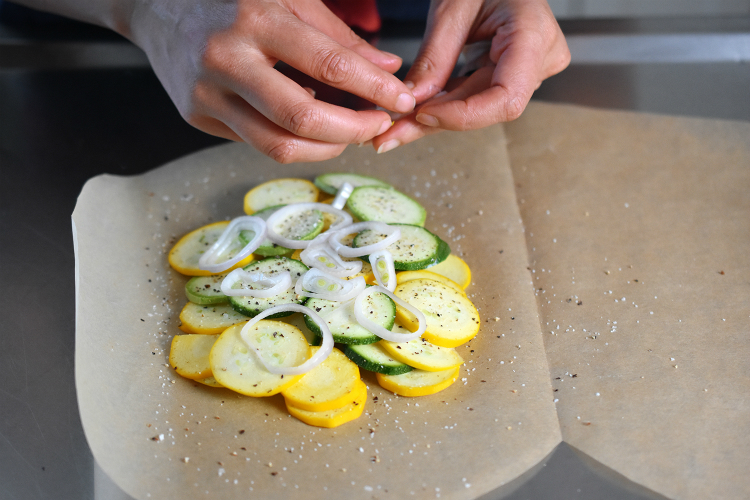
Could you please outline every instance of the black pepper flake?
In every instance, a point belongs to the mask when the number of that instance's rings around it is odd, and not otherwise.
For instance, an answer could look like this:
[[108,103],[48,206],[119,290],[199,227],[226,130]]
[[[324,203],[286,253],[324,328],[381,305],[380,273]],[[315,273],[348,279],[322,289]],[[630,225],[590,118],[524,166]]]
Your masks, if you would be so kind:
[[243,430],[239,430],[239,434],[244,434],[245,432],[244,428]]

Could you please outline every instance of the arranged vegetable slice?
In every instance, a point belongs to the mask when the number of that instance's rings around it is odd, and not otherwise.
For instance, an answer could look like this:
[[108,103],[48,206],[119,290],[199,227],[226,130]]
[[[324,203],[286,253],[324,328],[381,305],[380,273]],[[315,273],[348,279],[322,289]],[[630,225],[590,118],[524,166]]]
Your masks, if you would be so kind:
[[[217,241],[206,250],[200,257],[198,263],[199,268],[214,273],[224,272],[245,261],[258,247],[265,237],[266,229],[266,223],[262,219],[252,216],[244,216],[235,218],[231,221]],[[245,243],[240,238],[241,231],[252,231],[254,237],[238,250],[237,246],[238,242]]]
[[321,212],[335,217],[335,222],[331,223],[327,231],[335,231],[340,228],[350,225],[352,221],[351,215],[344,211],[326,204],[309,202],[310,203],[298,203],[289,205],[282,207],[275,211],[268,217],[267,224],[267,230],[268,238],[273,242],[291,249],[298,249],[305,248],[311,244],[310,239],[299,239],[295,237],[295,233],[292,229],[300,218],[304,218],[306,213],[313,212]]
[[380,344],[393,358],[415,368],[427,371],[441,371],[460,366],[464,361],[462,357],[452,348],[447,348],[436,346],[424,338],[420,338],[405,342],[397,343],[383,340]]
[[392,188],[390,185],[376,178],[365,175],[352,173],[330,173],[317,176],[313,182],[319,189],[331,195],[336,195],[338,191],[344,183],[348,183],[354,188],[362,186],[376,186]]
[[291,178],[282,178],[266,182],[259,185],[247,192],[244,198],[244,210],[246,214],[251,215],[260,210],[277,205],[284,205],[292,203],[311,202],[317,201],[319,193],[318,188],[311,182],[303,179]]
[[[254,317],[269,308],[280,305],[293,303],[298,304],[303,304],[307,298],[298,296],[292,287],[283,293],[267,298],[245,296],[241,297],[233,296],[229,298],[231,306],[238,312],[247,316]],[[262,273],[269,276],[274,276],[288,271],[293,284],[309,269],[302,262],[284,257],[270,257],[253,263],[243,269],[249,273]],[[275,317],[282,317],[292,313],[284,312]]]
[[[339,350],[334,348],[324,361],[304,375],[298,382],[282,391],[284,397],[287,403],[297,408],[310,411],[323,411],[339,408],[350,402],[351,394],[355,389],[360,379],[359,367],[348,358]],[[317,347],[311,347],[313,355],[321,348]]]
[[317,269],[311,269],[298,279],[295,286],[295,292],[300,296],[304,296],[314,298],[319,298],[344,302],[354,298],[365,289],[366,285],[364,278],[356,278],[349,280],[342,279],[331,276]]
[[464,260],[454,254],[450,254],[445,260],[429,268],[429,271],[447,277],[460,286],[464,290],[471,284],[471,270]]
[[[388,290],[380,286],[375,285],[356,297],[354,304],[354,312],[358,323],[365,328],[379,337],[383,339],[399,342],[402,341],[408,341],[419,337],[424,333],[426,326],[426,322],[422,313],[417,309],[396,296]],[[396,333],[384,328],[370,319],[373,310],[367,307],[369,298],[376,293],[381,293],[387,296],[403,309],[410,313],[413,320],[417,325],[413,332],[403,333]]]
[[210,376],[205,378],[199,379],[195,379],[194,381],[210,387],[220,388],[224,387],[212,376]]
[[419,279],[430,279],[441,283],[455,289],[465,295],[464,289],[458,284],[449,278],[437,273],[432,272],[433,267],[428,270],[408,271],[404,271],[397,274],[396,277],[397,284],[400,285],[408,281]]
[[425,224],[426,210],[419,203],[403,193],[391,187],[373,186],[362,186],[354,189],[347,202],[347,206],[354,216],[361,221],[379,221],[389,223],[401,223],[421,226]]
[[197,380],[212,376],[212,372],[208,357],[211,349],[219,336],[218,334],[213,335],[191,334],[185,335],[175,335],[172,340],[169,358],[170,365],[174,368],[177,373],[186,378]]
[[366,370],[389,375],[396,375],[412,371],[413,367],[396,360],[382,347],[380,343],[372,343],[374,344],[356,345],[347,345],[344,349],[344,354],[361,368]]
[[350,395],[349,402],[343,406],[336,409],[316,412],[300,409],[291,405],[287,402],[286,407],[290,414],[301,421],[309,425],[328,428],[333,428],[356,419],[360,417],[363,412],[366,403],[367,395],[367,388],[364,382],[358,381],[357,387]]
[[286,271],[267,275],[261,272],[252,273],[241,269],[237,269],[229,273],[221,283],[220,290],[227,298],[232,296],[241,297],[270,298],[285,292],[292,287],[292,280],[290,272]]
[[[306,305],[318,313],[328,326],[336,342],[346,344],[370,344],[381,340],[378,336],[358,323],[354,309],[355,300],[340,302],[314,298],[308,301]],[[393,327],[396,313],[395,303],[386,295],[381,293],[374,293],[365,300],[363,306],[369,313],[370,319],[384,329],[389,330]],[[321,335],[319,328],[310,320],[306,317],[306,325],[317,337]]]
[[[199,261],[201,257],[213,244],[217,242],[228,225],[230,221],[220,221],[199,228],[182,237],[174,246],[168,254],[168,261],[171,267],[181,274],[192,276],[209,276],[217,273],[200,268]],[[225,251],[221,256],[227,260],[240,252],[245,245],[237,238]],[[252,253],[229,269],[245,266],[254,259]]]
[[[278,393],[297,382],[303,375],[280,375],[269,372],[257,355],[240,335],[245,325],[235,325],[224,331],[217,340],[209,354],[209,360],[213,375],[219,384],[244,395],[258,397],[270,396]],[[276,367],[290,367],[302,364],[311,356],[310,347],[302,333],[295,327],[283,322],[266,320],[255,323],[248,334],[262,346],[261,355],[266,362]]]
[[221,290],[221,284],[227,274],[219,274],[221,275],[203,276],[197,276],[190,279],[185,286],[185,292],[189,301],[199,305],[211,305],[224,303],[228,302],[228,298]]
[[388,250],[382,250],[369,255],[369,259],[373,272],[377,284],[393,292],[397,284],[397,280],[393,258]]
[[[288,220],[288,224],[280,230],[285,237],[297,240],[311,240],[317,236],[323,229],[325,224],[325,219],[320,211],[314,210],[300,211],[295,213],[293,217]],[[290,254],[293,250],[275,243],[266,237],[261,243],[254,253],[263,257],[285,255]],[[277,211],[286,205],[276,205],[257,212],[253,215],[266,221]],[[244,231],[239,234],[242,241],[249,241],[255,234],[251,231]]]
[[376,377],[380,386],[394,393],[401,396],[413,397],[434,394],[443,390],[453,384],[458,378],[460,371],[460,367],[457,367],[442,371],[426,371],[417,369],[400,375],[385,375],[380,373],[376,373]]
[[[464,343],[471,339],[478,333],[480,324],[479,314],[475,306],[462,292],[433,280],[419,279],[409,281],[397,286],[394,294],[423,313],[426,320],[426,328],[422,336],[435,345],[442,347],[455,347]],[[415,326],[415,320],[411,312],[397,307],[397,321],[409,329]]]
[[203,334],[213,334],[220,333],[230,326],[247,321],[248,317],[235,311],[230,304],[200,305],[190,302],[183,307],[179,317],[181,322],[179,328],[186,333]]
[[[361,222],[343,227],[333,232],[328,239],[329,244],[333,250],[343,257],[361,257],[370,253],[374,253],[385,249],[390,245],[397,242],[401,236],[401,230],[397,226],[375,221],[368,222]],[[371,242],[355,245],[358,235],[351,240],[353,246],[347,246],[343,242],[346,237],[354,233],[359,233],[365,231],[372,231]]]
[[[434,265],[445,260],[450,253],[450,249],[444,241],[423,227],[403,224],[391,224],[390,227],[400,229],[400,237],[396,242],[389,244],[386,248],[392,256],[396,270],[420,270]],[[353,243],[354,248],[370,248],[385,239],[383,233],[369,229],[361,232],[354,238]],[[368,256],[361,259],[369,259]]]

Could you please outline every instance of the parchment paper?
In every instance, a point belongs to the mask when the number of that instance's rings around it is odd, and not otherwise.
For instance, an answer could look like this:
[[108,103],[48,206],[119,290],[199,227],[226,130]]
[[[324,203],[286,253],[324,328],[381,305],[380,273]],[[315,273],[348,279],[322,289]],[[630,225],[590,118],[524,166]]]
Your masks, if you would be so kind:
[[[83,427],[96,460],[121,488],[136,498],[475,498],[513,479],[543,459],[561,440],[535,299],[530,283],[526,247],[501,126],[470,133],[440,134],[378,157],[370,148],[349,148],[340,158],[323,163],[280,166],[244,145],[228,145],[200,152],[138,177],[99,176],[86,183],[73,216],[77,253],[76,380]],[[478,338],[458,349],[466,361],[457,384],[434,396],[403,399],[379,388],[373,376],[365,375],[370,397],[362,418],[332,430],[310,427],[288,416],[281,397],[254,399],[192,383],[174,374],[166,364],[171,336],[178,334],[177,317],[185,301],[183,287],[186,279],[168,268],[166,254],[178,237],[201,225],[242,214],[242,197],[249,188],[275,177],[312,177],[328,171],[353,171],[377,176],[419,199],[428,209],[427,226],[447,241],[472,267],[474,280],[468,291],[481,313],[482,325]]]
[[750,498],[750,221],[750,124],[591,110],[575,107],[537,104],[530,106],[520,119],[506,126],[513,174],[526,234],[534,285],[564,440],[630,479],[672,498]]

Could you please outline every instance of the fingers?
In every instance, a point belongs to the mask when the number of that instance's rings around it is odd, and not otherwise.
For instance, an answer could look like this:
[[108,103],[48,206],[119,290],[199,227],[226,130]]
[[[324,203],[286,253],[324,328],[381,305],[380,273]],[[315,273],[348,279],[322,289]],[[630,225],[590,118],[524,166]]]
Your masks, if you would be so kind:
[[[419,107],[415,112],[407,116],[398,119],[392,127],[383,134],[373,139],[372,144],[378,154],[387,152],[400,146],[416,140],[430,134],[440,132],[442,129],[434,127],[426,126],[416,121],[415,116],[419,111]],[[439,102],[452,99],[453,95],[443,91],[435,95],[429,102]]]
[[478,10],[477,2],[463,0],[458,2],[435,2],[431,5],[426,33],[418,54],[404,81],[414,88],[411,89],[418,102],[422,102],[436,94],[443,89],[453,70],[467,39],[469,32]]

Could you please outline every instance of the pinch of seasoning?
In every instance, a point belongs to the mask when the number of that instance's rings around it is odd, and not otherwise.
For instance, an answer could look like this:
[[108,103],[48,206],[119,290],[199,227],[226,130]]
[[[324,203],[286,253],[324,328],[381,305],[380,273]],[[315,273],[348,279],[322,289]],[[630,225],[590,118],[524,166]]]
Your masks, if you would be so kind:
[[188,463],[190,459],[188,458],[190,457],[184,457],[180,460],[184,463]]

